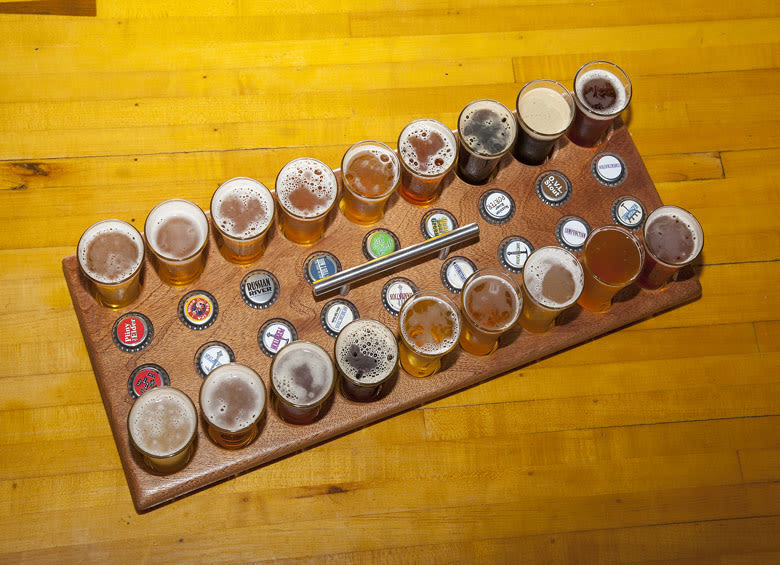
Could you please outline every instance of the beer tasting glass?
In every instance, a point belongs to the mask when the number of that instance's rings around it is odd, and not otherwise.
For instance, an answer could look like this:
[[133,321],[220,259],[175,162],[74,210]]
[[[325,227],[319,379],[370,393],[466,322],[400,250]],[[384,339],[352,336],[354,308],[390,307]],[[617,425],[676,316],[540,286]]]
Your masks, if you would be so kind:
[[197,433],[197,414],[195,406],[191,399],[183,392],[170,386],[162,386],[149,389],[135,400],[128,415],[127,428],[131,445],[142,457],[147,468],[156,474],[170,474],[182,469],[191,459],[194,452],[194,444]]
[[275,185],[276,195],[279,206],[278,224],[280,229],[286,238],[295,243],[303,245],[312,245],[324,235],[327,217],[337,199],[338,183],[333,171],[321,161],[311,158],[298,158],[286,164],[278,174]]
[[574,93],[576,108],[574,120],[567,134],[568,138],[575,144],[586,147],[592,147],[600,143],[607,129],[618,115],[629,105],[632,93],[631,83],[625,72],[615,64],[605,61],[593,61],[582,66],[575,75],[574,84]]
[[664,288],[680,269],[694,261],[701,251],[703,244],[703,230],[696,218],[690,212],[675,206],[661,206],[648,215],[643,230],[644,242],[646,254],[644,267],[638,279],[639,286],[649,290],[659,290]]
[[425,377],[432,375],[440,369],[442,357],[454,349],[458,343],[461,331],[461,322],[458,308],[447,296],[435,291],[421,291],[408,298],[404,303],[398,316],[399,326],[399,353],[401,367],[412,376]]
[[535,250],[528,258],[523,266],[524,299],[520,322],[523,328],[536,333],[548,332],[554,326],[557,316],[576,302],[582,292],[584,281],[583,269],[577,258],[567,250],[554,246],[547,246]]
[[335,341],[334,350],[334,357],[337,368],[341,376],[340,383],[342,393],[349,399],[359,401],[369,401],[375,399],[381,392],[383,386],[395,372],[398,361],[398,346],[395,335],[388,327],[376,320],[363,318],[352,321],[341,330]]
[[140,277],[144,258],[144,240],[135,227],[121,220],[111,219],[97,222],[85,230],[77,245],[77,255],[80,269],[89,282],[90,290],[99,304],[112,308],[120,308],[133,302],[139,295],[141,287]]
[[255,371],[239,363],[232,362],[215,367],[202,382],[199,396],[201,412],[207,425],[208,436],[219,446],[226,449],[240,449],[250,444],[259,434],[266,407],[266,392],[264,383]]
[[346,152],[342,160],[341,170],[343,189],[339,206],[345,217],[354,223],[364,225],[374,224],[383,217],[387,201],[400,183],[400,165],[397,155],[386,145],[377,141],[361,141],[351,146]]
[[461,292],[461,310],[464,323],[459,342],[464,350],[475,355],[489,355],[497,349],[500,336],[515,325],[521,313],[523,300],[521,288],[513,278],[495,269],[486,268],[476,271],[467,279]]
[[294,424],[309,424],[317,418],[333,390],[336,378],[333,363],[328,353],[319,345],[306,341],[293,341],[278,351],[273,359],[270,369],[271,377],[271,385],[275,398],[275,404],[278,415],[287,422]]
[[398,143],[398,152],[402,167],[399,194],[412,204],[423,206],[429,204],[438,198],[441,192],[445,178],[455,166],[458,146],[453,132],[442,123],[432,119],[418,119],[406,125],[399,136]]
[[544,163],[556,142],[571,125],[575,112],[575,103],[571,93],[562,85],[554,80],[540,79],[527,83],[519,92],[516,103],[517,119],[520,129],[514,149],[514,155],[521,162],[528,165],[538,165]]
[[634,282],[641,272],[644,261],[644,250],[641,242],[628,230],[620,226],[607,225],[597,228],[588,235],[583,247],[581,264],[585,275],[583,291],[578,301],[579,305],[588,310],[599,313],[605,312],[610,309],[614,295],[620,290]]
[[204,253],[208,239],[209,223],[206,216],[199,206],[189,201],[180,199],[171,199],[160,203],[152,209],[145,221],[145,233],[147,244],[154,257],[158,274],[163,281],[171,285],[178,286],[186,285],[196,280],[203,271],[205,260]]
[[512,149],[517,133],[517,124],[510,110],[498,101],[489,99],[471,101],[462,111],[458,120],[459,149],[458,154],[458,172],[461,178],[470,184],[479,185],[486,183],[497,171],[501,158]]
[[218,247],[223,256],[232,263],[243,265],[250,264],[262,255],[266,247],[266,237],[274,217],[274,200],[269,190],[261,182],[245,177],[238,177],[229,180],[220,185],[214,193],[211,200],[210,211]]

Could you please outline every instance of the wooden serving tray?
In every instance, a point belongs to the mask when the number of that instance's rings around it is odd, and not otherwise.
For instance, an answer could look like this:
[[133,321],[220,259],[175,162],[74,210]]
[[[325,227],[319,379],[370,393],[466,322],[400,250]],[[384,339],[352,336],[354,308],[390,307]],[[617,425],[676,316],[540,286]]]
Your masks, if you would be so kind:
[[[127,389],[128,376],[142,363],[156,363],[168,371],[172,385],[186,392],[196,404],[202,379],[195,368],[194,356],[202,344],[216,339],[230,346],[239,362],[255,369],[269,386],[270,359],[257,344],[258,328],[270,318],[285,318],[296,327],[299,339],[314,341],[332,353],[334,340],[320,326],[321,309],[333,296],[314,299],[310,286],[302,275],[304,260],[315,250],[334,252],[345,269],[363,262],[362,239],[374,227],[391,229],[404,247],[424,240],[419,225],[427,209],[412,205],[394,195],[382,222],[365,228],[351,223],[337,210],[333,210],[325,237],[312,247],[301,247],[286,240],[275,227],[271,231],[267,251],[251,268],[234,266],[223,259],[210,235],[207,264],[203,276],[190,287],[172,288],[162,283],[147,260],[141,297],[129,307],[114,311],[102,307],[91,297],[74,254],[63,259],[63,268],[136,509],[141,512],[191,492],[482,381],[699,297],[702,289],[695,276],[674,283],[658,294],[630,288],[608,313],[599,315],[575,308],[564,315],[565,322],[542,336],[525,331],[513,331],[502,337],[502,346],[490,357],[475,357],[458,348],[444,359],[443,371],[423,380],[400,371],[390,392],[373,403],[351,403],[337,391],[322,418],[309,426],[294,426],[281,421],[270,408],[260,436],[252,445],[237,451],[221,450],[207,438],[201,421],[195,455],[187,467],[169,477],[147,473],[129,443],[125,420],[133,401]],[[662,202],[625,127],[618,127],[601,147],[588,150],[565,141],[548,163],[533,168],[508,158],[493,182],[476,188],[455,177],[432,207],[450,211],[461,225],[477,221],[481,238],[449,253],[470,258],[478,268],[493,267],[501,269],[497,252],[500,242],[509,235],[522,235],[536,248],[557,243],[554,231],[560,217],[573,214],[582,217],[593,227],[614,223],[609,210],[619,196],[630,195],[642,203],[648,213]],[[345,297],[356,306],[361,317],[378,319],[397,333],[397,319],[382,307],[381,292],[385,282],[396,275],[410,279],[421,289],[444,290],[440,272],[443,261],[435,255],[404,270],[355,285]],[[151,318],[155,334],[149,347],[137,353],[123,353],[112,341],[112,326],[121,313],[137,311]],[[179,298],[192,289],[207,290],[218,300],[218,320],[202,331],[189,330],[177,317]],[[279,299],[266,311],[247,307],[240,296],[239,283],[248,270],[259,268],[273,272],[281,284]],[[513,218],[503,226],[490,224],[477,212],[480,195],[495,187],[510,193],[517,207]],[[542,172],[552,169],[565,173],[574,188],[570,199],[558,208],[546,204],[536,195],[535,182]],[[627,166],[627,179],[617,187],[606,187],[596,181],[590,171],[593,157],[605,150],[621,156]]]

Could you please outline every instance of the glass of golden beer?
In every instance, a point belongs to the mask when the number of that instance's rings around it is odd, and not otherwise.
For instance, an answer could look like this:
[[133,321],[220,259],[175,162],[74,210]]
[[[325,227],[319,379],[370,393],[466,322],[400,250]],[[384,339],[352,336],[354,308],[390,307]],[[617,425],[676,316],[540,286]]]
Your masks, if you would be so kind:
[[459,342],[464,350],[475,355],[489,355],[497,349],[500,336],[515,325],[521,313],[523,300],[521,288],[512,277],[495,269],[486,268],[474,272],[466,281],[461,292],[461,309],[464,323]]
[[523,268],[523,289],[524,299],[520,322],[523,328],[536,333],[544,333],[552,328],[558,315],[576,302],[581,294],[584,283],[584,273],[581,265],[577,258],[567,250],[554,246],[547,246],[535,250],[527,259]]
[[368,401],[376,399],[381,392],[383,386],[396,371],[398,360],[398,344],[394,334],[389,328],[377,320],[362,318],[353,321],[343,327],[335,341],[334,356],[337,369],[342,378],[340,380],[342,393],[349,399],[359,401]]
[[639,286],[649,290],[662,290],[681,268],[691,263],[697,258],[703,247],[703,230],[697,219],[688,211],[675,206],[662,206],[653,211],[646,220],[643,231],[646,254],[644,267],[638,279]]
[[319,345],[306,341],[293,341],[278,351],[271,364],[271,387],[274,394],[277,413],[284,421],[294,424],[309,424],[319,416],[322,408],[331,395],[336,381],[336,375],[332,361],[328,353]]
[[130,443],[141,455],[146,466],[153,472],[159,474],[170,474],[182,469],[191,459],[194,452],[194,444],[197,433],[197,414],[194,402],[183,392],[168,385],[149,389],[134,401],[128,416],[127,426]]
[[77,247],[77,255],[81,271],[88,280],[93,295],[100,304],[112,308],[120,308],[132,303],[139,295],[141,287],[140,277],[144,258],[144,241],[142,236],[132,225],[117,219],[101,220],[89,227],[81,237]]
[[152,253],[160,279],[169,284],[175,286],[183,286],[195,281],[203,271],[205,260],[204,253],[208,241],[209,225],[208,219],[200,207],[190,201],[179,199],[171,199],[160,203],[152,209],[145,221],[145,233],[147,244]]
[[454,134],[445,124],[432,119],[420,119],[409,123],[402,131],[398,140],[398,151],[402,167],[399,194],[410,203],[423,206],[429,204],[438,198],[441,192],[445,178],[455,166],[458,152],[458,145]]
[[239,449],[248,445],[259,435],[261,423],[266,410],[266,392],[264,383],[256,372],[250,368],[238,363],[232,362],[217,367],[211,371],[201,384],[200,395],[201,412],[207,425],[207,434],[219,446],[226,449]]
[[585,274],[583,291],[578,300],[579,305],[590,311],[601,313],[609,310],[614,296],[618,291],[634,282],[641,272],[644,261],[644,250],[640,241],[628,230],[619,226],[608,225],[597,228],[588,235],[582,251],[582,266]]
[[399,351],[401,367],[412,376],[425,377],[432,375],[440,369],[442,357],[454,349],[458,343],[461,332],[461,322],[458,308],[447,296],[435,291],[421,291],[408,298],[404,303],[398,316],[399,326]]
[[274,212],[274,200],[269,190],[261,182],[245,177],[238,177],[229,180],[218,187],[211,199],[210,211],[215,232],[217,244],[223,256],[232,263],[243,265],[250,264],[262,255],[266,247],[266,235],[272,223]]
[[343,156],[341,169],[343,190],[339,206],[345,217],[354,223],[365,225],[374,224],[383,217],[386,203],[400,182],[400,165],[397,155],[386,145],[377,141],[362,141],[350,147]]
[[312,245],[324,235],[327,217],[337,199],[338,189],[337,180],[332,170],[322,162],[312,158],[298,158],[285,165],[277,176],[275,187],[280,212],[278,218],[279,227],[286,238],[295,243],[303,245]]

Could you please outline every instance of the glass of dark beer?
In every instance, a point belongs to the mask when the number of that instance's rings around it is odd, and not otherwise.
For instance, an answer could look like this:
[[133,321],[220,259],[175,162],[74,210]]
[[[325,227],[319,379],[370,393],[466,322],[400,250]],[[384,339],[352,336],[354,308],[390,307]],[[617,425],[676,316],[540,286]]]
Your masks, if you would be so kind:
[[531,166],[542,164],[550,154],[556,142],[570,126],[575,112],[575,104],[571,93],[562,85],[554,80],[540,79],[527,83],[519,92],[516,103],[517,119],[520,129],[514,149],[514,156],[521,162]]
[[675,206],[661,206],[653,211],[648,217],[643,228],[644,243],[646,252],[645,265],[637,281],[640,287],[650,290],[662,290],[681,268],[695,260],[703,246],[703,231],[699,222],[690,212]]
[[272,361],[270,369],[272,390],[274,394],[276,411],[284,421],[294,424],[308,424],[314,421],[319,415],[323,406],[332,393],[336,379],[333,363],[328,353],[319,345],[306,341],[293,341],[279,350]]
[[608,128],[614,120],[629,104],[632,93],[631,83],[625,72],[615,64],[605,61],[593,61],[582,66],[575,75],[574,84],[574,93],[576,108],[574,120],[566,135],[575,144],[586,147],[593,147],[601,142]]
[[510,110],[498,101],[489,99],[481,99],[470,102],[462,111],[458,120],[459,149],[458,154],[458,175],[469,184],[478,185],[485,184],[496,172],[501,159],[513,146],[517,133],[517,124]]
[[351,322],[342,329],[335,341],[334,348],[334,357],[337,369],[342,377],[340,380],[342,393],[349,399],[362,402],[374,400],[381,392],[383,386],[396,371],[399,355],[397,342],[394,334],[389,328],[377,320],[362,318]]

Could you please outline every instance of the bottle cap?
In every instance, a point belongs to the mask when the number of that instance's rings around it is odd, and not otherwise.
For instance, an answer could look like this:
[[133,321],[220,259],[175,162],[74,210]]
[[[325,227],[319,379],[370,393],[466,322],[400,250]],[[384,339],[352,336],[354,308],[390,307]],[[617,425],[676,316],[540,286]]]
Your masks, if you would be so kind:
[[442,209],[431,209],[423,217],[420,225],[421,233],[426,240],[448,232],[458,227],[458,223],[453,214],[446,210]]
[[615,201],[611,207],[611,214],[614,221],[618,224],[630,230],[635,231],[639,230],[642,226],[646,217],[646,211],[641,202],[636,198],[629,196],[622,196]]
[[384,286],[382,290],[382,303],[386,310],[394,316],[398,316],[401,308],[406,299],[415,294],[419,290],[416,284],[407,278],[397,277],[389,280]]
[[326,251],[318,251],[309,255],[305,260],[303,269],[305,279],[311,284],[318,280],[325,278],[341,271],[341,264],[337,257],[331,253]]
[[218,305],[216,300],[213,295],[203,290],[194,290],[184,295],[181,299],[178,306],[178,315],[183,324],[189,328],[195,330],[203,330],[213,325],[217,318],[218,312]]
[[502,190],[494,189],[485,192],[480,198],[478,208],[481,215],[487,222],[496,225],[504,224],[511,220],[515,212],[515,204],[510,195]]
[[623,160],[617,155],[613,153],[606,152],[596,155],[592,161],[591,171],[595,179],[600,183],[606,186],[616,186],[620,184],[625,180],[627,173],[627,167]]
[[272,318],[265,322],[260,328],[258,334],[258,343],[261,349],[267,356],[272,357],[283,347],[293,341],[297,340],[297,332],[294,326],[287,320],[280,318]]
[[143,393],[152,388],[170,385],[170,379],[168,373],[159,365],[152,363],[146,363],[133,370],[127,382],[128,392],[133,399],[140,397]]
[[561,218],[556,227],[556,236],[561,246],[571,251],[579,251],[583,246],[590,231],[590,227],[586,221],[580,217],[571,215]]
[[532,244],[524,237],[514,235],[508,237],[501,241],[498,251],[498,259],[502,266],[511,273],[520,274],[527,259],[534,250]]
[[548,170],[539,175],[536,182],[536,192],[539,198],[545,203],[551,206],[560,206],[570,199],[572,192],[572,186],[567,176],[559,171],[553,170]]
[[246,304],[255,309],[264,309],[269,307],[275,303],[279,296],[280,286],[278,280],[271,272],[264,270],[254,270],[245,275],[241,281],[240,286],[240,291],[242,298]]
[[222,365],[235,361],[235,356],[231,348],[225,344],[219,341],[209,341],[201,346],[196,353],[195,358],[195,367],[199,374],[204,378],[214,369]]
[[321,324],[326,333],[332,337],[337,337],[343,327],[352,321],[359,318],[359,312],[352,302],[344,299],[334,299],[325,304],[322,308],[320,318]]
[[148,317],[138,312],[132,312],[121,315],[115,322],[112,328],[112,337],[114,342],[120,350],[130,353],[138,352],[146,348],[151,342],[154,332],[152,323]]
[[383,228],[377,228],[368,232],[363,239],[362,248],[365,257],[370,260],[384,256],[401,248],[400,242],[396,235],[390,230]]
[[454,256],[446,260],[442,265],[440,273],[442,282],[449,291],[456,294],[460,293],[466,281],[471,274],[477,270],[476,265],[468,258],[461,256]]

